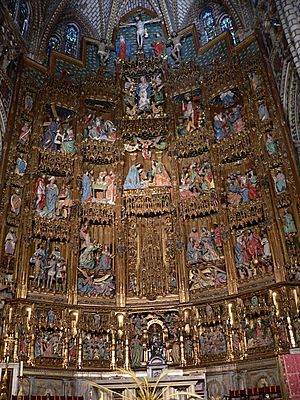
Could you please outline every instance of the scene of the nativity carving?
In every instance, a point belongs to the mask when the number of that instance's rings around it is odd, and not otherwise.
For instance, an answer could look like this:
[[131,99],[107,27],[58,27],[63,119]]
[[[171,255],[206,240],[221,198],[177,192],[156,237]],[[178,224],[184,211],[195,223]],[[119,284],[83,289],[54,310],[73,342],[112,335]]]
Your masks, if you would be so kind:
[[131,165],[129,169],[123,186],[124,190],[130,190],[147,188],[156,187],[172,187],[171,179],[163,163],[158,160],[152,159],[151,163],[145,164],[147,167],[145,168],[139,163]]

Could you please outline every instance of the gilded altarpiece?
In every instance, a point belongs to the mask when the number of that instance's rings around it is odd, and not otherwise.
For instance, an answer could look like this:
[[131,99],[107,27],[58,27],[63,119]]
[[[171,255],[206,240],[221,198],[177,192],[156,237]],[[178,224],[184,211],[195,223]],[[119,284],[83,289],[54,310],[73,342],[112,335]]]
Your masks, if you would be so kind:
[[102,67],[78,83],[65,73],[49,77],[44,69],[25,60],[1,206],[1,273],[3,297],[11,299],[4,311],[2,356],[14,361],[22,360],[29,366],[48,366],[60,368],[105,369],[120,367],[142,368],[158,357],[163,365],[189,367],[229,362],[287,351],[300,343],[299,294],[299,181],[284,123],[261,56],[238,62],[238,53],[232,53],[226,64],[215,62],[205,70],[194,64],[179,64],[167,71],[162,57],[145,60],[141,51],[135,61],[117,59],[118,78],[108,77]]

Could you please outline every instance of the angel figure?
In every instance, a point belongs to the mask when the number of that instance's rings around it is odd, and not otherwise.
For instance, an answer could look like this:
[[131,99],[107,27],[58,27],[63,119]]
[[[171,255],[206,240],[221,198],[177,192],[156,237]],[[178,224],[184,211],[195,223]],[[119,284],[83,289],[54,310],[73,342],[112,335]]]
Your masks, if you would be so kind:
[[166,142],[160,142],[162,137],[160,136],[156,138],[151,140],[149,140],[143,139],[138,137],[134,138],[134,143],[133,145],[129,144],[125,144],[124,147],[126,151],[130,152],[134,152],[138,150],[142,152],[143,159],[150,160],[152,155],[151,148],[152,147],[153,147],[159,150],[164,150],[167,146]]
[[[152,140],[144,140],[138,137],[136,139],[141,145],[141,150],[143,158],[150,161],[152,153],[151,152],[151,148],[152,146],[156,148],[158,148],[162,150],[166,146],[161,147],[158,147],[158,145],[162,137],[160,136]],[[160,146],[164,143],[164,145],[166,145],[165,141],[160,144]]]

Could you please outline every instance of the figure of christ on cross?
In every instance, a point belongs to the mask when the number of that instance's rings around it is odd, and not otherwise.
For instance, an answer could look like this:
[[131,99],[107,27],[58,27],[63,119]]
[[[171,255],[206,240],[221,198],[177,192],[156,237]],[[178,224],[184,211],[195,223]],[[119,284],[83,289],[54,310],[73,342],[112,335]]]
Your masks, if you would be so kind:
[[121,23],[120,26],[123,27],[127,27],[132,26],[136,27],[136,38],[138,46],[138,50],[143,48],[144,39],[146,32],[145,25],[152,23],[159,22],[162,20],[159,18],[155,18],[150,20],[144,21],[142,20],[142,16],[140,15],[135,18],[135,22],[129,23]]

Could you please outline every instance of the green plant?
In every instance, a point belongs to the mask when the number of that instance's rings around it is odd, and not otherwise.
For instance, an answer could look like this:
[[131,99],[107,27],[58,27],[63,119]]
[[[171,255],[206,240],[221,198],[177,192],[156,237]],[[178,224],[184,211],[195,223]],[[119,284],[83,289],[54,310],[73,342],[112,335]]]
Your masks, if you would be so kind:
[[148,377],[138,378],[133,370],[118,369],[117,371],[122,375],[126,376],[131,378],[136,385],[135,393],[130,396],[116,392],[92,381],[87,381],[92,387],[100,389],[101,391],[118,397],[123,400],[168,400],[175,399],[180,396],[183,395],[187,396],[187,400],[193,398],[197,398],[202,399],[202,397],[192,392],[186,391],[188,392],[182,391],[175,393],[168,393],[168,390],[172,387],[172,383],[162,383],[163,378],[170,374],[171,370],[166,370],[159,375],[155,382],[150,382]]

